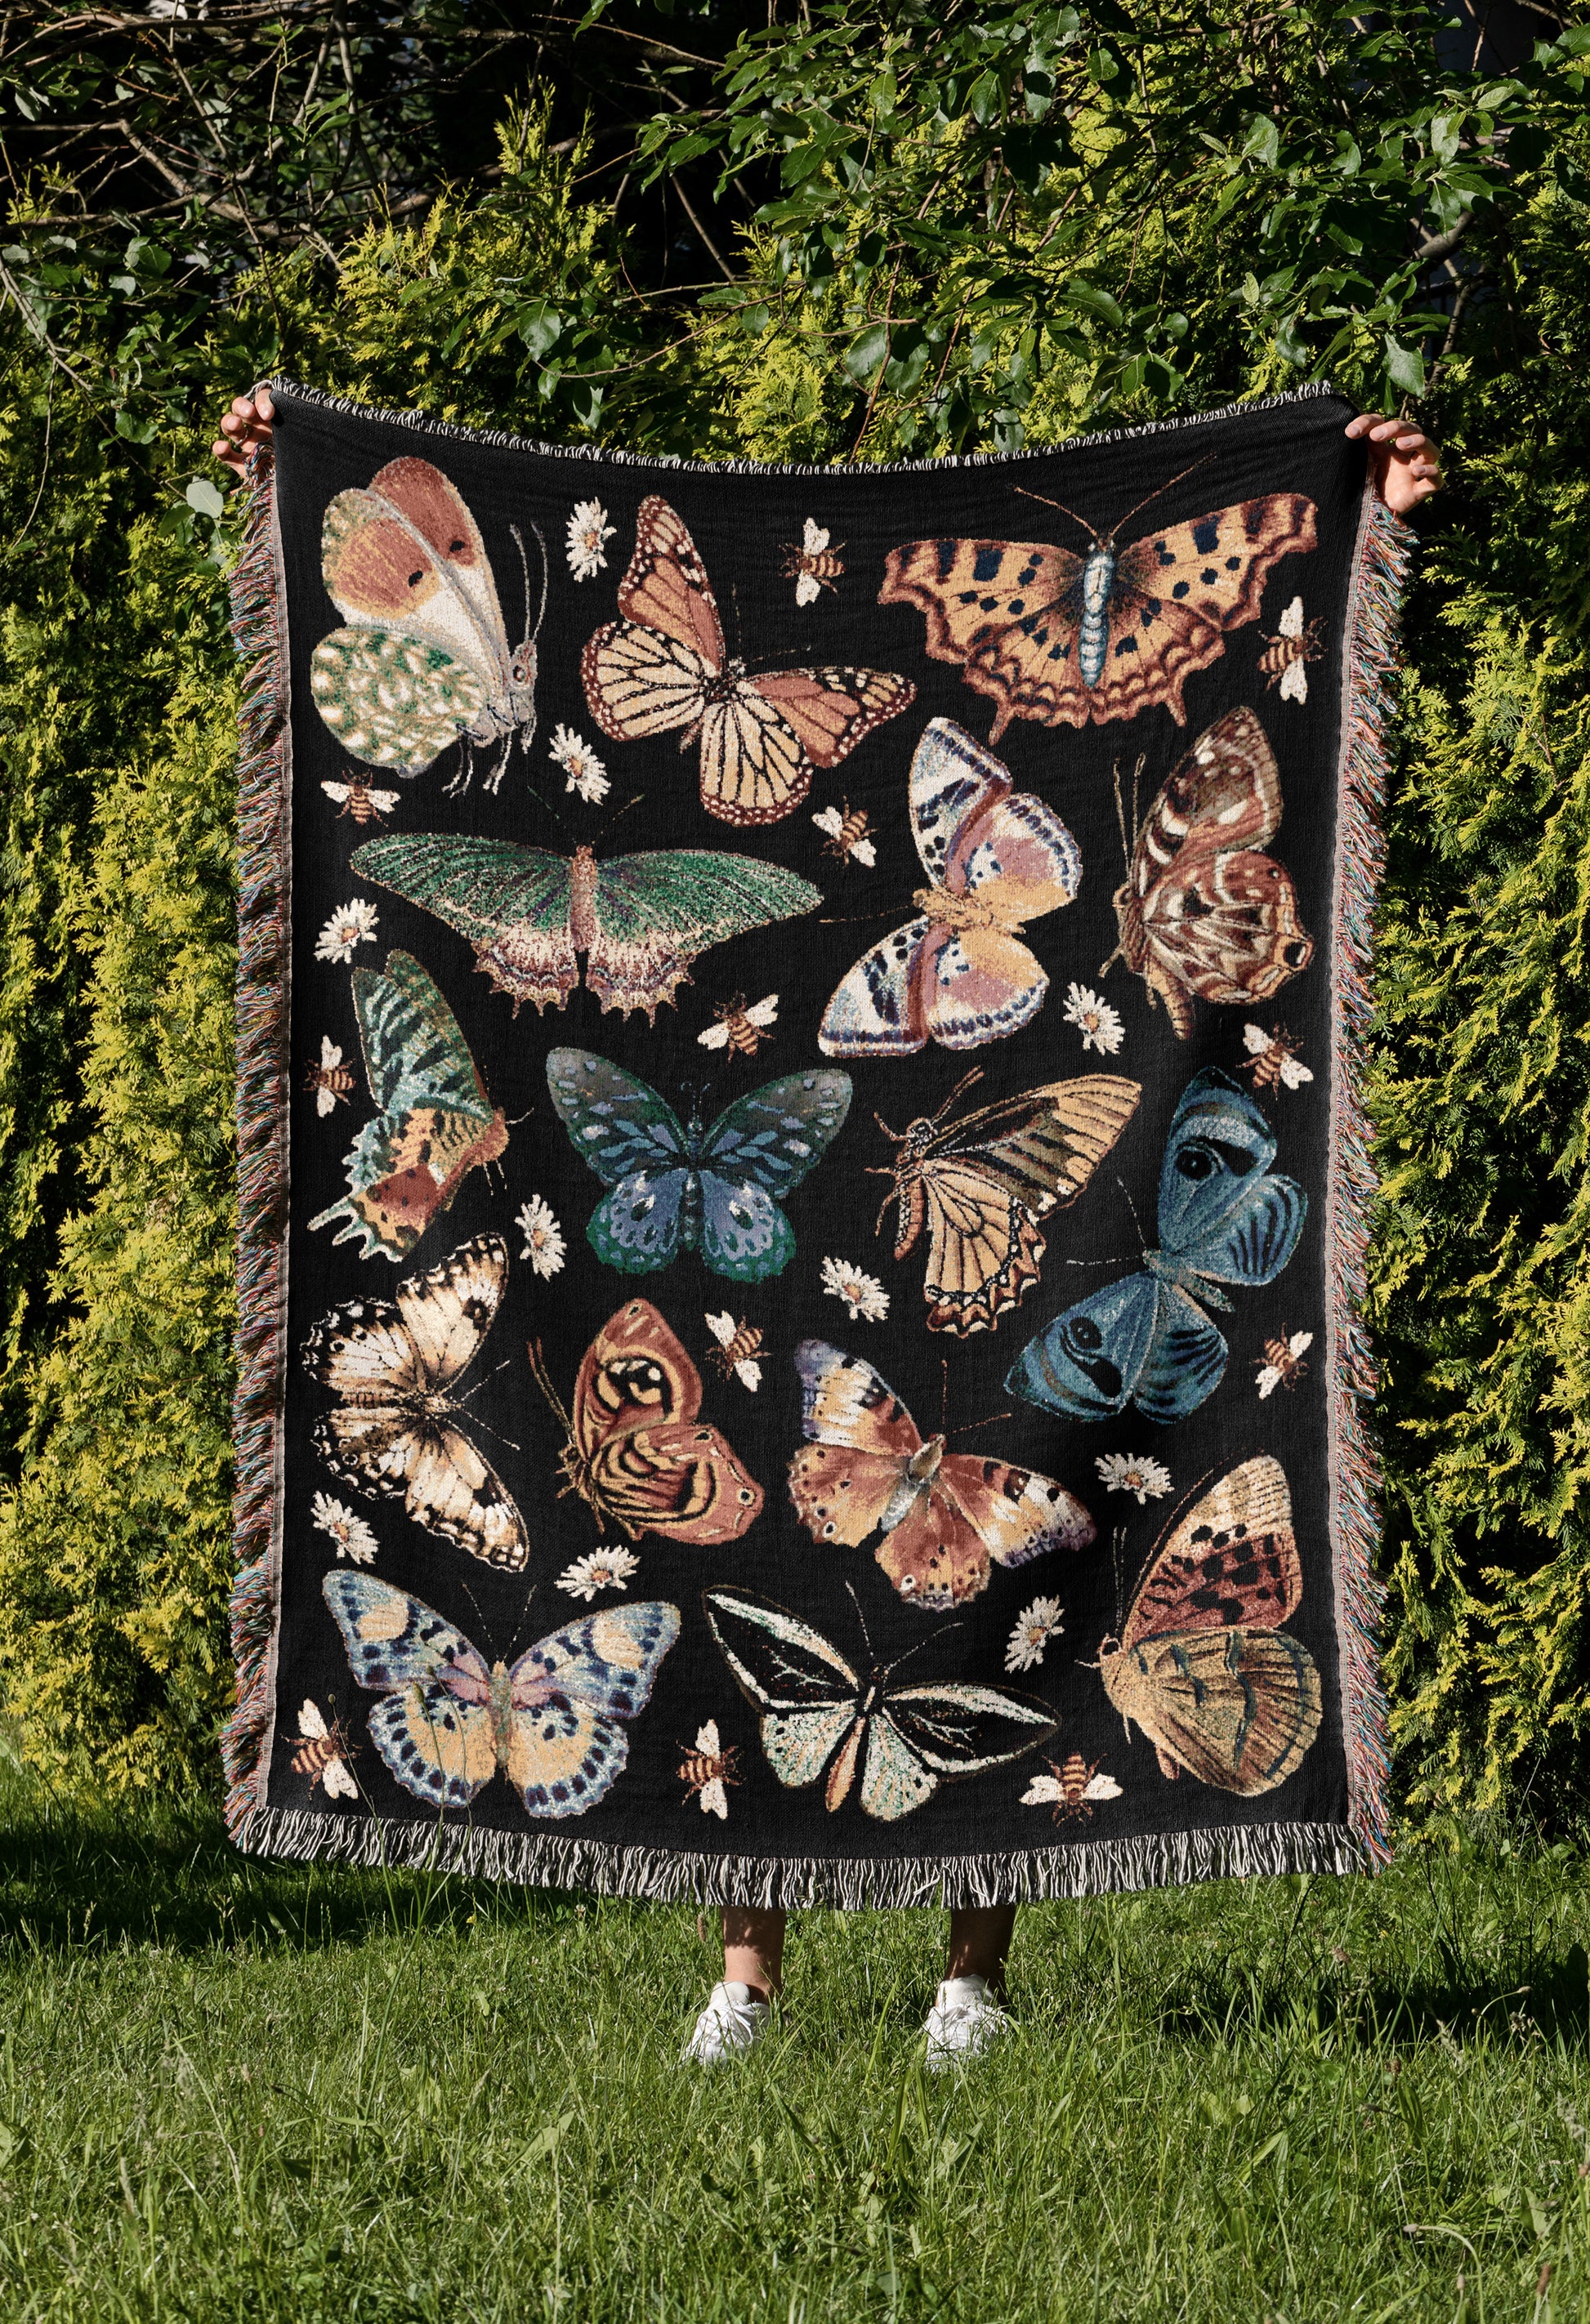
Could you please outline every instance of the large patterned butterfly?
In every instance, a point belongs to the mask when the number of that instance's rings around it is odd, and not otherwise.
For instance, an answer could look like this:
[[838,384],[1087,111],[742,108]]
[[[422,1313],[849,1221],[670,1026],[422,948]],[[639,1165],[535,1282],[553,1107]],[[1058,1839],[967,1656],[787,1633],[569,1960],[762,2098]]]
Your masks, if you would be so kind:
[[795,1235],[779,1205],[820,1160],[845,1121],[853,1089],[847,1074],[816,1069],[770,1082],[730,1104],[707,1128],[694,1111],[685,1123],[646,1082],[601,1057],[577,1048],[550,1051],[546,1066],[549,1091],[575,1148],[610,1191],[587,1225],[587,1238],[601,1261],[627,1273],[654,1272],[669,1265],[679,1252],[698,1250],[710,1270],[738,1282],[755,1282],[782,1271],[795,1252]]
[[621,618],[596,630],[584,649],[581,670],[590,713],[608,736],[620,741],[642,740],[679,729],[681,752],[698,737],[700,798],[707,813],[734,825],[776,822],[797,807],[808,794],[814,767],[833,768],[847,757],[874,728],[904,711],[916,696],[913,683],[892,672],[834,665],[751,674],[743,660],[727,658],[716,604],[704,565],[683,521],[665,500],[652,494],[640,504],[633,556],[616,592]]
[[[406,456],[384,466],[365,489],[342,491],[328,505],[321,537],[325,587],[347,626],[331,632],[314,650],[310,692],[329,730],[354,757],[411,778],[455,742],[504,749],[485,787],[496,790],[516,733],[527,751],[535,730],[536,641],[547,598],[544,543],[541,613],[530,630],[528,571],[524,579],[526,632],[519,646],[510,650],[497,590],[479,527],[455,484],[430,462]],[[468,748],[449,790],[467,788],[471,762]]]
[[914,753],[910,779],[910,808],[917,851],[930,884],[913,898],[920,913],[862,957],[831,996],[819,1028],[819,1047],[828,1055],[852,1056],[913,1055],[932,1039],[951,1049],[968,1049],[1019,1031],[1040,1009],[1049,982],[1032,952],[1017,939],[1025,924],[1071,902],[1083,873],[1080,851],[1067,826],[1034,795],[1013,791],[1008,770],[953,722],[940,718],[929,722]]
[[1093,1519],[1077,1499],[1053,1480],[986,1456],[947,1453],[943,1434],[924,1441],[909,1411],[873,1367],[819,1340],[799,1344],[794,1360],[802,1382],[805,1444],[790,1462],[790,1497],[814,1540],[859,1546],[876,1532],[875,1561],[901,1596],[927,1612],[946,1613],[986,1589],[993,1563],[1015,1567],[1058,1547],[1079,1550],[1096,1538]]
[[1207,1785],[1249,1796],[1274,1789],[1294,1772],[1316,1738],[1321,1720],[1320,1675],[1306,1647],[1278,1627],[1298,1609],[1302,1586],[1288,1484],[1280,1462],[1265,1454],[1247,1461],[1219,1480],[1178,1523],[1138,1590],[1119,1643],[1105,1640],[1098,1667],[1110,1700],[1127,1722],[1136,1721],[1155,1747],[1161,1773],[1171,1779],[1185,1770]]
[[628,1740],[623,1725],[645,1707],[661,1664],[679,1635],[679,1609],[660,1600],[617,1605],[569,1624],[532,1646],[512,1664],[491,1664],[461,1631],[410,1593],[367,1574],[335,1570],[324,1576],[323,1595],[340,1629],[354,1677],[384,1697],[369,1713],[370,1736],[394,1779],[409,1792],[441,1809],[465,1809],[497,1772],[505,1775],[532,1817],[560,1819],[585,1813],[605,1796],[626,1765]]
[[1193,1077],[1175,1109],[1157,1193],[1160,1250],[1144,1254],[1144,1269],[1070,1307],[1027,1346],[1008,1376],[1007,1388],[1043,1408],[1078,1419],[1104,1419],[1132,1403],[1159,1424],[1183,1419],[1215,1392],[1228,1360],[1227,1344],[1205,1307],[1230,1308],[1220,1286],[1260,1286],[1274,1281],[1292,1256],[1307,1213],[1307,1194],[1291,1178],[1270,1173],[1277,1145],[1266,1118],[1249,1094],[1225,1073],[1212,1067]]
[[874,1117],[897,1150],[890,1165],[867,1172],[893,1180],[878,1214],[879,1232],[891,1203],[898,1205],[894,1259],[907,1258],[927,1224],[929,1240],[924,1287],[929,1329],[963,1335],[996,1328],[1000,1315],[1017,1305],[1038,1277],[1046,1245],[1038,1222],[1057,1207],[1074,1204],[1131,1120],[1141,1096],[1140,1084],[1117,1075],[1084,1076],[1031,1089],[946,1123],[944,1116],[982,1072],[974,1067],[932,1115],[917,1119],[901,1134]]
[[826,1803],[830,1812],[841,1807],[861,1771],[860,1804],[867,1815],[893,1822],[922,1806],[945,1783],[1008,1765],[1055,1734],[1059,1720],[1041,1700],[1010,1689],[957,1680],[902,1684],[892,1677],[896,1664],[859,1673],[819,1631],[785,1609],[742,1590],[724,1587],[702,1593],[708,1625],[741,1690],[759,1712],[762,1746],[776,1777],[788,1787],[804,1787],[827,1773]]
[[330,1313],[311,1330],[302,1357],[310,1372],[341,1400],[314,1424],[315,1448],[336,1473],[365,1493],[400,1497],[413,1521],[495,1566],[519,1572],[526,1566],[530,1545],[523,1517],[502,1481],[464,1428],[460,1410],[450,1394],[476,1356],[491,1327],[506,1285],[509,1253],[501,1237],[488,1233],[461,1245],[437,1267],[398,1282],[393,1301],[360,1300]]
[[1206,731],[1176,766],[1152,803],[1132,846],[1126,881],[1114,895],[1120,942],[1105,970],[1119,956],[1163,1001],[1177,1036],[1188,1038],[1195,1022],[1193,998],[1231,1006],[1268,1000],[1312,960],[1313,944],[1300,921],[1294,886],[1288,871],[1262,851],[1280,826],[1281,802],[1275,759],[1262,728],[1252,709],[1238,706]]
[[572,858],[498,839],[433,833],[378,837],[355,850],[350,866],[359,877],[388,888],[460,931],[476,947],[477,966],[513,1003],[562,1009],[579,981],[578,953],[587,954],[586,979],[605,1012],[643,1010],[652,1022],[659,1004],[673,1001],[696,957],[710,945],[820,904],[821,890],[779,865],[722,852],[668,850],[597,862],[589,845],[578,846]]
[[311,1231],[337,1220],[346,1221],[335,1241],[362,1237],[361,1259],[378,1252],[394,1262],[405,1258],[437,1215],[448,1208],[468,1172],[500,1157],[509,1143],[503,1111],[491,1103],[457,1020],[428,972],[406,952],[393,951],[383,972],[356,969],[351,981],[367,1078],[378,1117],[365,1127],[346,1160],[350,1194],[310,1221]]
[[646,1532],[702,1548],[739,1539],[761,1512],[764,1496],[720,1433],[699,1419],[703,1384],[687,1352],[654,1305],[637,1298],[611,1317],[585,1355],[575,1386],[572,1416],[560,1401],[538,1344],[530,1350],[532,1373],[565,1433],[562,1493],[574,1492],[588,1503],[604,1526],[616,1525],[633,1541]]
[[1277,493],[1249,500],[1161,530],[1118,549],[1117,540],[1135,508],[1107,535],[1054,502],[1093,536],[1094,549],[1086,557],[1049,544],[949,538],[918,540],[890,551],[878,602],[914,604],[926,616],[929,654],[962,666],[966,683],[997,705],[989,742],[996,744],[1012,716],[1052,726],[1129,720],[1160,702],[1184,724],[1184,683],[1224,652],[1226,632],[1258,617],[1266,577],[1281,557],[1317,547],[1316,506],[1300,493]]

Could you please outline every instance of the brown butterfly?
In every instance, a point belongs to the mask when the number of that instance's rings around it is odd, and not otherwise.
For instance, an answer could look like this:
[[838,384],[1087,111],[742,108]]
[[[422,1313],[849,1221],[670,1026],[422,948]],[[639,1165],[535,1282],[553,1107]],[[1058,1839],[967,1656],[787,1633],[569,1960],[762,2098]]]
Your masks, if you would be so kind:
[[1239,706],[1205,732],[1177,765],[1155,798],[1132,847],[1127,878],[1114,898],[1121,942],[1101,974],[1119,957],[1164,1001],[1176,1035],[1188,1038],[1195,1025],[1194,996],[1219,1005],[1267,1001],[1313,958],[1313,942],[1301,925],[1291,876],[1262,850],[1280,826],[1281,803],[1276,761],[1253,711]]
[[1105,1640],[1098,1666],[1107,1694],[1126,1722],[1136,1721],[1155,1747],[1160,1772],[1173,1779],[1184,1770],[1207,1784],[1247,1796],[1272,1790],[1293,1774],[1314,1740],[1322,1718],[1319,1674],[1306,1647],[1279,1627],[1298,1609],[1302,1586],[1288,1484],[1279,1462],[1262,1454],[1234,1469],[1197,1502],[1170,1533],[1139,1589],[1120,1641]]
[[718,1545],[742,1536],[763,1509],[763,1495],[717,1429],[699,1421],[703,1383],[685,1350],[655,1306],[640,1299],[630,1301],[608,1321],[586,1354],[575,1386],[572,1418],[552,1386],[538,1342],[530,1348],[532,1374],[567,1434],[560,1461],[565,1486],[586,1500],[605,1525],[611,1521],[634,1541],[646,1532],[697,1546]]
[[1038,1277],[1046,1245],[1037,1222],[1055,1208],[1074,1203],[1128,1124],[1142,1095],[1140,1084],[1120,1076],[1095,1075],[1049,1084],[1019,1093],[947,1124],[944,1118],[961,1093],[982,1077],[980,1067],[965,1075],[933,1115],[914,1120],[899,1134],[875,1115],[879,1128],[898,1149],[892,1162],[867,1174],[892,1177],[893,1187],[879,1212],[875,1231],[881,1231],[891,1202],[897,1204],[895,1259],[909,1256],[927,1222],[930,1242],[923,1292],[929,1307],[928,1328],[963,1335],[996,1328],[1000,1315],[1016,1306]]
[[1266,576],[1281,557],[1317,547],[1315,504],[1300,493],[1257,497],[1156,531],[1118,550],[1117,535],[1138,512],[1134,508],[1106,535],[1058,503],[1050,503],[1092,534],[1095,548],[1086,557],[1048,543],[951,538],[915,540],[888,553],[879,602],[913,604],[926,615],[928,653],[962,666],[965,681],[998,706],[988,742],[995,745],[1012,716],[1052,726],[1127,720],[1162,702],[1179,725],[1187,723],[1182,690],[1188,678],[1224,653],[1226,632],[1258,617]]
[[916,696],[913,683],[892,672],[838,666],[749,674],[743,660],[727,657],[716,601],[704,565],[681,519],[665,500],[652,494],[640,504],[633,556],[616,592],[621,618],[602,627],[587,641],[580,667],[588,705],[602,731],[615,740],[640,740],[681,728],[680,750],[699,739],[700,797],[707,813],[736,825],[771,823],[790,813],[808,794],[814,768],[837,766],[877,725],[904,711]]
[[858,1546],[877,1532],[875,1560],[901,1595],[928,1612],[945,1612],[983,1591],[994,1563],[1015,1567],[1060,1546],[1080,1551],[1096,1537],[1089,1512],[1066,1489],[1049,1478],[981,1455],[947,1453],[942,1434],[924,1441],[906,1407],[873,1367],[821,1341],[805,1341],[794,1351],[803,1387],[803,1428],[809,1442],[790,1462],[790,1490],[798,1514],[816,1540]]

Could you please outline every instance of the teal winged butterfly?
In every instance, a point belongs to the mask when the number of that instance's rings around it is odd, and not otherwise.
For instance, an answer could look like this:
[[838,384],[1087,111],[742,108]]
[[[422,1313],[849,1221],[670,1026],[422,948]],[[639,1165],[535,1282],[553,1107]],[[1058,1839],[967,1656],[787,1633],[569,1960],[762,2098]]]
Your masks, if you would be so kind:
[[760,859],[716,851],[667,850],[597,861],[591,846],[580,845],[572,856],[483,837],[428,833],[383,835],[355,850],[351,866],[360,878],[384,886],[453,927],[475,945],[478,966],[513,1003],[562,1009],[579,981],[578,953],[586,953],[586,982],[606,1012],[643,1010],[652,1023],[658,1005],[671,1001],[697,956],[712,945],[818,906],[821,891],[798,875]]
[[310,1221],[311,1230],[344,1220],[337,1242],[362,1236],[361,1259],[379,1253],[395,1263],[408,1255],[434,1219],[448,1208],[468,1172],[498,1158],[509,1144],[504,1112],[492,1104],[454,1015],[427,971],[408,953],[393,950],[384,971],[355,970],[351,982],[369,1089],[379,1111],[364,1128],[346,1160],[350,1193]]
[[736,1282],[755,1282],[781,1272],[795,1252],[795,1235],[780,1204],[820,1160],[845,1121],[853,1092],[847,1074],[817,1068],[772,1082],[729,1104],[707,1127],[694,1111],[685,1122],[647,1083],[598,1056],[574,1048],[550,1052],[546,1067],[549,1092],[576,1149],[609,1190],[587,1225],[587,1239],[602,1262],[626,1273],[657,1272],[682,1251],[699,1251],[708,1268]]

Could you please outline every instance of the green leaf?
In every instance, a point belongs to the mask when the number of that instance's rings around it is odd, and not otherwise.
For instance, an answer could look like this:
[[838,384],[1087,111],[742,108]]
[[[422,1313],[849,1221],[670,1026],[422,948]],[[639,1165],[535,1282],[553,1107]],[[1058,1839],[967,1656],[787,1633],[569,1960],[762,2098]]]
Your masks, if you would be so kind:
[[998,77],[991,71],[985,71],[973,84],[966,99],[967,107],[979,125],[985,126],[997,116],[1003,108],[1003,93]]
[[889,353],[889,327],[884,322],[876,322],[862,333],[846,351],[844,359],[847,369],[859,383],[869,383]]
[[1461,132],[1465,116],[1456,113],[1434,115],[1429,124],[1430,150],[1435,158],[1444,164],[1456,160],[1458,152]]
[[1067,304],[1100,320],[1116,329],[1124,328],[1126,318],[1116,300],[1107,292],[1080,277],[1072,277],[1064,287],[1060,296]]
[[768,326],[770,318],[770,309],[764,301],[741,308],[739,317],[741,329],[752,338],[759,337]]
[[1089,51],[1087,61],[1088,76],[1095,86],[1103,87],[1119,75],[1120,67],[1116,59],[1108,48],[1101,45]]
[[1279,161],[1280,134],[1276,123],[1270,116],[1259,115],[1253,123],[1242,150],[1243,157],[1256,160],[1266,169],[1273,169]]
[[115,421],[116,433],[125,440],[139,445],[145,445],[151,442],[156,434],[156,426],[154,420],[135,419],[130,410],[125,406],[116,410]]
[[225,507],[224,496],[214,482],[208,477],[194,477],[187,485],[184,497],[189,506],[200,514],[217,520],[222,516]]
[[1387,373],[1392,385],[1408,394],[1419,397],[1425,392],[1426,374],[1423,355],[1417,349],[1403,346],[1389,332],[1384,341]]
[[539,362],[543,360],[562,334],[564,327],[564,318],[545,300],[537,300],[524,309],[518,321],[518,334],[532,356]]

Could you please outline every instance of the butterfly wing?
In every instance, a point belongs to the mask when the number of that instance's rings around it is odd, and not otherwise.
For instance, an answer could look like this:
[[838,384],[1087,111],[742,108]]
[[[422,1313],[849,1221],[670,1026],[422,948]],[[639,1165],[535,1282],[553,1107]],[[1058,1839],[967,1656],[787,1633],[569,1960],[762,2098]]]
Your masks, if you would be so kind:
[[1194,1299],[1177,1285],[1161,1282],[1160,1302],[1151,1343],[1131,1399],[1149,1419],[1164,1425],[1187,1416],[1212,1394],[1223,1378],[1230,1352],[1223,1333]]
[[606,1794],[627,1762],[627,1737],[623,1724],[646,1706],[661,1664],[678,1637],[680,1617],[675,1606],[661,1601],[642,1601],[605,1609],[540,1640],[514,1663],[510,1674],[505,1770],[531,1815],[556,1819],[585,1813]]
[[496,1756],[490,1707],[490,1674],[485,1660],[461,1632],[411,1594],[366,1574],[335,1570],[323,1577],[323,1596],[340,1628],[352,1673],[361,1685],[384,1694],[368,1720],[371,1737],[393,1777],[409,1791],[442,1807],[466,1807],[495,1770]]
[[699,1420],[702,1382],[688,1354],[658,1311],[646,1301],[632,1300],[609,1320],[587,1351],[576,1384],[572,1416],[576,1447],[587,1462],[596,1503],[634,1538],[646,1531],[697,1546],[716,1545],[740,1537],[761,1512],[764,1497],[718,1430]]
[[782,1607],[740,1590],[722,1587],[703,1592],[703,1605],[710,1630],[741,1690],[761,1714],[760,1731],[764,1751],[778,1780],[793,1788],[813,1783],[857,1726],[862,1688],[858,1674],[821,1634]]
[[1067,672],[1074,673],[1082,612],[1082,560],[1068,550],[1046,544],[963,539],[917,540],[888,552],[879,604],[912,604],[927,618],[926,650],[935,658],[961,665],[966,684],[997,703],[991,740],[996,743],[1012,715],[1058,722],[1055,706]]
[[[800,1343],[794,1357],[803,1390],[803,1427],[809,1442],[790,1462],[790,1491],[796,1510],[814,1538],[857,1547],[883,1525],[905,1481],[910,1458],[920,1449],[921,1438],[906,1407],[871,1366],[818,1340]],[[916,1489],[906,1485],[909,1507]]]
[[334,631],[318,643],[311,659],[310,693],[328,729],[351,756],[411,779],[464,735],[488,732],[489,690],[474,669],[438,647],[380,631],[347,627]]
[[1087,1510],[1074,1495],[1052,1479],[1000,1461],[963,1454],[950,1454],[944,1457],[939,1472],[940,1488],[977,1536],[990,1557],[1002,1567],[1016,1567],[1058,1548],[1078,1552],[1096,1539],[1096,1527]]
[[1121,1641],[1124,1649],[1159,1633],[1279,1627],[1298,1609],[1303,1586],[1288,1483],[1281,1464],[1271,1455],[1257,1455],[1231,1471],[1186,1512],[1169,1534],[1136,1593]]
[[929,1039],[921,989],[921,962],[931,923],[921,916],[908,922],[866,953],[848,973],[828,1001],[818,1031],[818,1046],[825,1055],[842,1056],[904,1056],[920,1052]]
[[354,852],[349,865],[361,879],[384,886],[453,927],[475,945],[478,967],[518,1006],[524,1001],[562,1007],[579,978],[570,927],[570,860],[542,850],[466,835],[392,834],[365,843]]
[[1163,1300],[1163,1288],[1151,1276],[1142,1272],[1075,1304],[1030,1342],[1008,1374],[1005,1387],[1041,1408],[1080,1419],[1104,1419],[1122,1410],[1132,1397],[1154,1339]]
[[590,1052],[559,1047],[548,1054],[546,1071],[550,1095],[577,1151],[612,1193],[598,1205],[587,1227],[587,1238],[604,1263],[628,1273],[655,1271],[671,1263],[688,1230],[686,1197],[695,1173],[683,1130],[671,1108],[645,1082]]
[[980,1774],[1020,1757],[1057,1732],[1059,1721],[1041,1701],[1010,1690],[959,1682],[942,1682],[885,1689],[883,1704],[871,1720],[860,1797],[864,1811],[883,1821],[896,1821],[923,1804],[945,1781]]
[[1173,1776],[1180,1767],[1213,1787],[1250,1797],[1273,1789],[1294,1773],[1319,1731],[1322,1710],[1319,1674],[1305,1646],[1286,1633],[1237,1628],[1222,1632],[1198,1631],[1152,1637],[1128,1650],[1101,1653],[1100,1672],[1110,1699],[1123,1717],[1137,1723],[1155,1744],[1163,1773]]
[[616,595],[622,619],[597,630],[583,650],[581,671],[590,713],[605,733],[616,740],[642,739],[684,726],[687,742],[707,707],[709,687],[722,669],[725,654],[721,623],[707,572],[682,521],[661,496],[649,495],[638,511],[635,548]]
[[1277,1148],[1270,1123],[1249,1093],[1217,1067],[1193,1076],[1177,1106],[1161,1169],[1158,1207],[1159,1230],[1165,1255],[1179,1270],[1206,1282],[1259,1286],[1275,1280],[1294,1252],[1307,1213],[1307,1194],[1292,1179],[1269,1171]]
[[644,1008],[651,1016],[661,1001],[671,1001],[700,951],[733,936],[812,909],[823,901],[820,890],[778,865],[725,853],[679,850],[620,857],[596,865],[594,906],[596,926],[589,943],[586,979],[605,1010]]
[[701,1148],[702,1252],[708,1268],[736,1281],[755,1281],[781,1271],[794,1252],[794,1235],[778,1205],[821,1159],[846,1120],[853,1091],[849,1076],[838,1072],[813,1071],[780,1078],[733,1102],[712,1123]]

